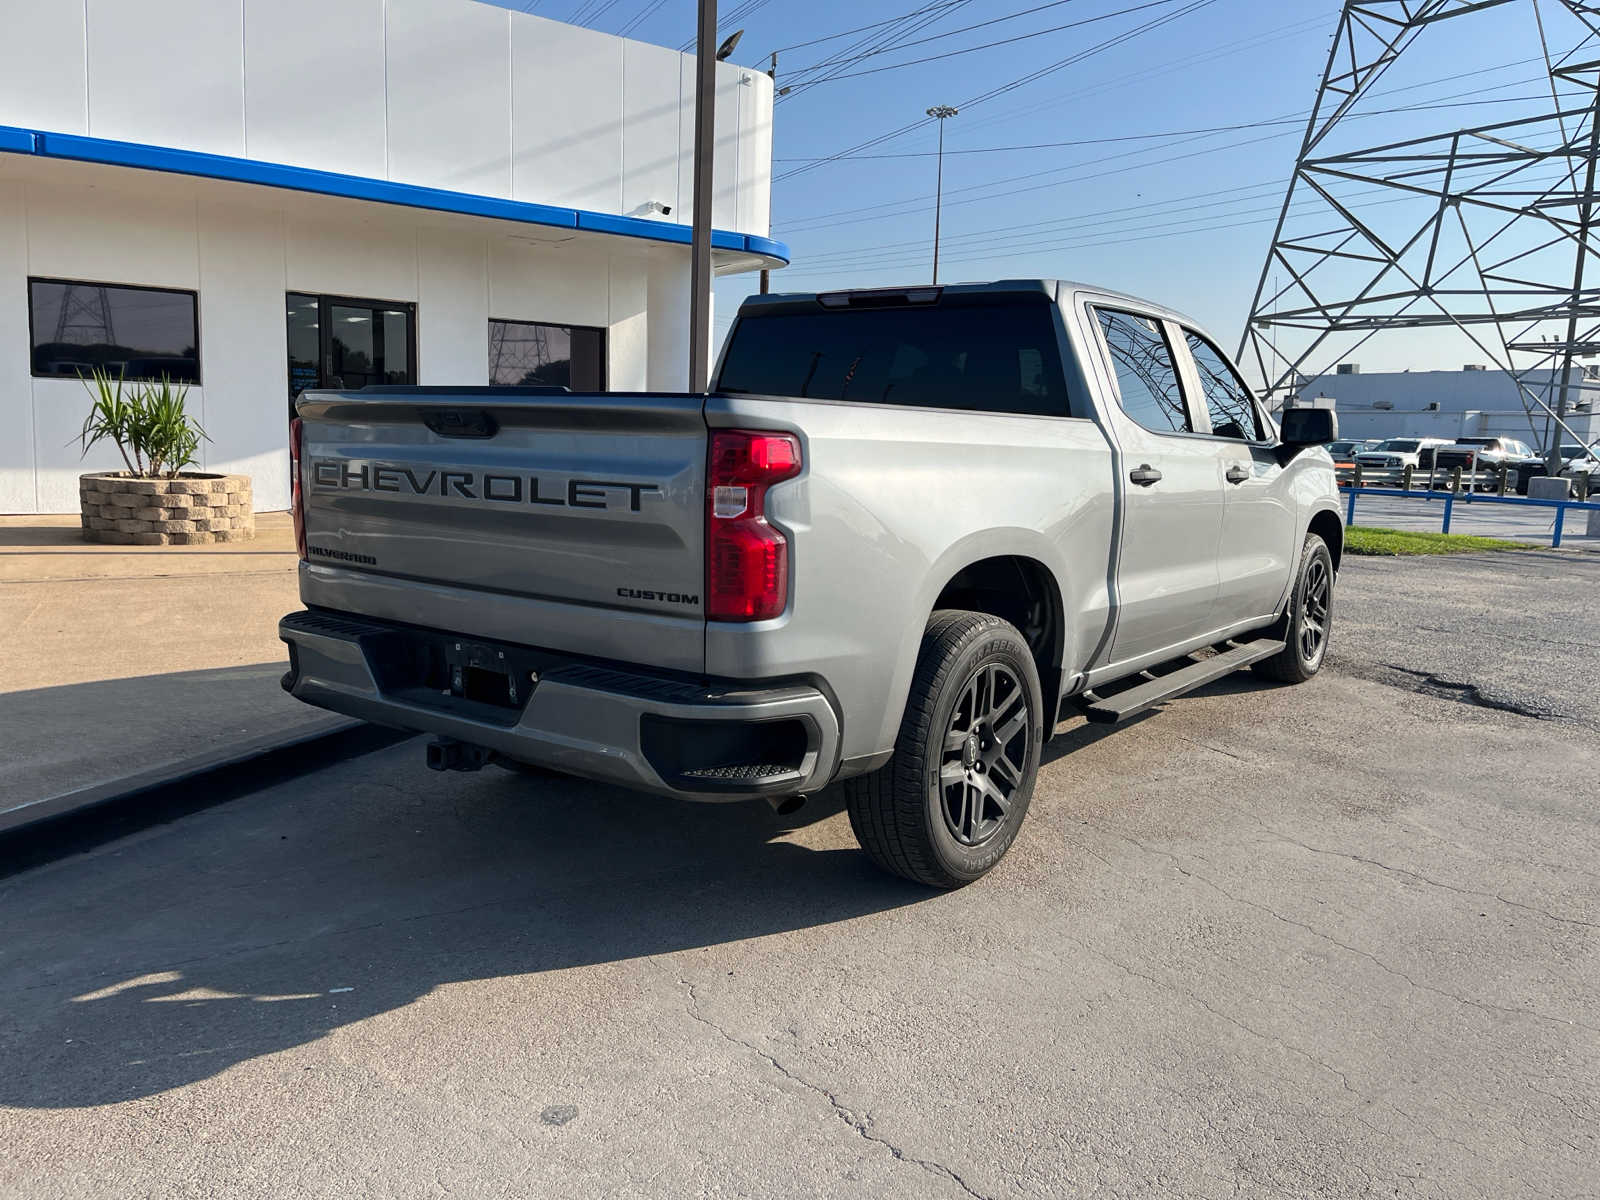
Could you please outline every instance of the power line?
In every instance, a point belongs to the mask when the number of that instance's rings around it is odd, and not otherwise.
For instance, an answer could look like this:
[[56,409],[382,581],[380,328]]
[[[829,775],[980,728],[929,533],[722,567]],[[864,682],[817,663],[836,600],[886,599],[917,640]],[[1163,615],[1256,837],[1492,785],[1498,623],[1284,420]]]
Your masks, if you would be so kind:
[[666,4],[668,0],[646,0],[645,7],[618,30],[618,36],[627,36],[656,13]]
[[[955,107],[967,109],[1005,93],[1027,85],[1166,24],[1214,4],[1217,0],[1190,0],[1180,10],[1160,16],[1034,71],[1025,74],[958,103]],[[930,118],[922,118],[836,153],[815,163],[802,165],[774,177],[773,181],[777,182],[811,170],[829,161],[865,150],[927,124]]]
[[[927,63],[1012,44],[1048,34],[1093,24],[1143,10],[1174,3],[1178,0],[1147,0],[1143,3],[1091,17],[973,46],[966,47],[931,56],[873,67],[859,71],[831,75],[827,80],[817,80],[816,82],[852,79]],[[993,21],[967,27],[972,29],[1012,18],[997,18]],[[912,44],[918,44],[939,39],[928,38]],[[874,55],[883,51],[874,51]]]
[[[896,200],[873,205],[818,214],[785,227],[785,233],[802,232],[809,228],[826,227],[838,224],[860,223],[856,221],[837,221],[833,218],[848,217],[891,209],[899,210],[891,212],[883,211],[881,216],[859,218],[868,221],[909,215],[922,211],[919,205],[932,197],[924,195]],[[1032,172],[1026,175],[1006,177],[952,190],[950,194],[955,195],[978,191],[1008,183],[1039,179],[1041,172]],[[1512,86],[1522,86],[1534,80],[1517,80],[1487,88],[1475,89],[1471,91],[1452,93],[1432,98],[1432,100],[1446,101],[1465,95],[1481,95],[1486,91],[1493,91]],[[1381,95],[1394,95],[1424,87],[1430,87],[1467,78],[1472,74],[1488,72],[1476,72],[1455,76],[1437,79],[1387,91]],[[1094,165],[1129,155],[1123,154],[1088,160],[1053,169],[1042,174],[1058,174],[1085,166]],[[1195,140],[1207,135],[1199,135],[1192,137],[1181,137],[1175,141],[1164,145],[1146,148],[1145,153],[1162,151],[1172,146]],[[1014,194],[1018,191],[1035,190],[1024,188],[975,199],[985,199]],[[1214,150],[1225,149],[1246,143],[1230,143],[1210,148]],[[1285,118],[1297,117],[1303,121],[1306,113],[1284,114]],[[973,199],[950,202],[956,204],[973,203]],[[1403,107],[1390,111],[1405,111]]]
[[[1122,135],[1054,142],[970,148],[944,151],[946,156],[1002,153],[1106,144],[1235,131],[1280,125],[1304,126],[1305,113],[1289,117],[1193,129]],[[1413,105],[1352,115],[1367,117],[1405,112],[1475,106],[1488,103],[1502,103],[1544,99],[1534,95],[1471,100],[1446,103]],[[857,155],[851,161],[935,157],[933,151]],[[818,160],[803,158],[774,158],[773,162],[809,162]]]
[[873,55],[897,48],[912,36],[972,2],[972,0],[938,0],[904,15],[880,33],[861,39],[839,50],[820,62],[793,74],[785,74],[790,98],[802,93],[809,87],[833,77],[855,63]]

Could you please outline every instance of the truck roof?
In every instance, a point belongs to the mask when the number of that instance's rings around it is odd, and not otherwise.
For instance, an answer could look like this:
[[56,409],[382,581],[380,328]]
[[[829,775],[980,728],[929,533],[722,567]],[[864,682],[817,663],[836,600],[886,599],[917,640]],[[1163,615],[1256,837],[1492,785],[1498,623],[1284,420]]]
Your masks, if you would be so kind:
[[1127,301],[1142,308],[1154,310],[1171,319],[1196,328],[1202,328],[1199,323],[1174,309],[1138,296],[1083,282],[1042,278],[1021,278],[942,284],[920,284],[811,292],[786,292],[750,295],[740,306],[740,313],[809,310],[819,304],[828,308],[892,306],[939,302],[948,296],[978,300],[1025,296],[1042,297],[1051,301],[1066,293],[1089,293],[1106,299]]

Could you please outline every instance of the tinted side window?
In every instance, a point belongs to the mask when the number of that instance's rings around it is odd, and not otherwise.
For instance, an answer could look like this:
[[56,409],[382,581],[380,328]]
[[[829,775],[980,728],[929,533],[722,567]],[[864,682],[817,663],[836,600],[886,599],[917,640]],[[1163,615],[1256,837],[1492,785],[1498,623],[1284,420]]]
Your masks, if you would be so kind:
[[1160,324],[1150,318],[1108,309],[1096,309],[1097,315],[1116,375],[1122,410],[1142,427],[1159,433],[1192,431],[1173,358]]
[[605,391],[605,329],[492,319],[489,323],[489,385],[494,386],[559,386],[582,392]]
[[1260,440],[1261,434],[1256,410],[1248,389],[1220,352],[1194,331],[1185,330],[1186,341],[1193,358],[1209,413],[1213,433],[1218,436],[1246,440]]
[[197,294],[190,291],[44,279],[28,280],[32,334],[32,373],[36,376],[88,376],[96,367],[129,380],[160,380],[198,384],[200,380],[197,319]]
[[717,384],[721,391],[1029,415],[1068,416],[1069,411],[1051,304],[1022,303],[920,306],[756,313],[741,317],[730,340]]

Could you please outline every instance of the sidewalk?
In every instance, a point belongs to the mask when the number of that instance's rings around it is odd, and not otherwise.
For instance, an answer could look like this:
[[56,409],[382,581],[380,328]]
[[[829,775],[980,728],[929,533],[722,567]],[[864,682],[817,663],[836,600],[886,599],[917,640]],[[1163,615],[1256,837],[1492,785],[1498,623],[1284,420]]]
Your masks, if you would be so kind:
[[0,730],[0,810],[225,749],[232,743],[337,724],[339,720],[290,699],[277,684],[288,660],[275,628],[281,615],[298,607],[292,527],[287,513],[259,515],[257,538],[249,542],[190,547],[138,547],[83,543],[77,516],[0,517]]

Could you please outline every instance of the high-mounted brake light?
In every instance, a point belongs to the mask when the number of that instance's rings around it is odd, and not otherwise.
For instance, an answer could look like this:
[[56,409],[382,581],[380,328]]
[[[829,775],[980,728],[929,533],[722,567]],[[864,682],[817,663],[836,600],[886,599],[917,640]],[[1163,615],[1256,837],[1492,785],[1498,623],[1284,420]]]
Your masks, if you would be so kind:
[[290,422],[290,449],[292,516],[297,554],[302,561],[308,559],[306,537],[304,503],[301,476],[301,457],[303,424],[301,418],[295,417]]
[[788,540],[766,521],[765,497],[770,486],[799,474],[802,464],[799,440],[793,434],[738,430],[713,430],[708,455],[706,553],[707,569],[707,617],[716,621],[757,621],[781,615],[788,600]]

